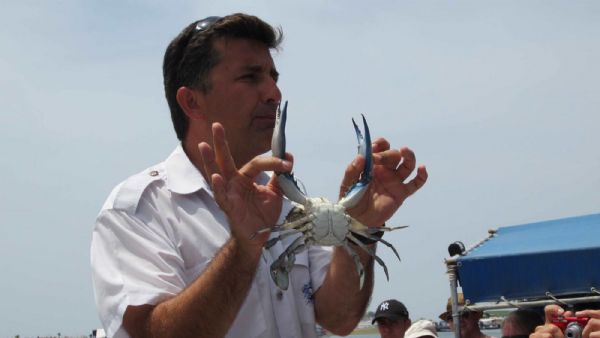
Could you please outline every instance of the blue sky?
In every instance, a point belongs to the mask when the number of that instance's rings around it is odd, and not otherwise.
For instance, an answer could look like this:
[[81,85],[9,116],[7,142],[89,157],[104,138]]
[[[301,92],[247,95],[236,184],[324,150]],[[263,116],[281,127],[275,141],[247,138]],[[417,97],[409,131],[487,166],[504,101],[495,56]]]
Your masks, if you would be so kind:
[[385,298],[398,298],[407,305],[413,318],[434,318],[443,310],[449,291],[443,262],[448,244],[458,239],[470,244],[486,236],[488,228],[600,212],[599,100],[600,2],[590,1],[255,1],[81,1],[67,0],[55,2],[36,1],[2,2],[0,39],[0,166],[4,179],[0,202],[0,289],[5,290],[0,305],[0,337],[57,334],[88,334],[99,324],[94,307],[89,266],[89,244],[95,216],[113,186],[130,175],[165,158],[177,144],[162,91],[161,62],[166,45],[186,24],[206,16],[246,11],[284,29],[284,49],[274,55],[284,99],[289,100],[288,149],[296,156],[295,170],[312,196],[335,197],[344,168],[357,152],[351,118],[366,114],[373,135],[387,137],[394,146],[408,145],[416,152],[418,161],[427,165],[430,176],[428,184],[407,202],[389,223],[411,227],[385,236],[399,251],[403,261],[399,264],[385,246],[378,250],[390,270],[389,283],[379,267],[370,310]]

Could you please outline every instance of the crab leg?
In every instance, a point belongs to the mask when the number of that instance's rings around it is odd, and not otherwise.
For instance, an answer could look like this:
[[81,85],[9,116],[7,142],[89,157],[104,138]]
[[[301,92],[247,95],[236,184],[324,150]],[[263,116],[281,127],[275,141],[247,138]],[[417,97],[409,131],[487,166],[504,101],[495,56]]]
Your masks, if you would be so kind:
[[277,236],[270,239],[265,243],[264,247],[267,249],[271,248],[278,241],[298,233],[302,233],[311,227],[310,226],[309,224],[305,225],[305,226],[298,228],[282,230],[282,231],[286,231]]
[[353,258],[357,272],[358,272],[360,284],[359,283],[359,287],[361,290],[364,284],[364,269],[362,263],[360,262],[360,258],[356,252],[345,242],[344,241],[343,246],[344,248],[351,257]]
[[[356,234],[374,241],[380,242],[389,247],[394,253],[398,259],[400,261],[401,261],[400,257],[397,251],[393,245],[387,241],[379,237],[373,236],[367,233],[359,231],[354,230],[350,230],[351,233]],[[371,229],[373,228],[369,228],[367,229]]]
[[256,235],[271,231],[271,232],[275,232],[292,231],[292,233],[296,233],[300,231],[304,231],[305,228],[298,229],[298,227],[311,221],[315,218],[314,215],[307,215],[297,220],[270,227],[264,227],[251,235],[249,239],[254,239]]
[[295,261],[295,255],[300,252],[306,248],[305,244],[302,241],[304,237],[300,236],[271,264],[271,276],[274,282],[279,288],[283,290],[287,290],[289,283],[289,273],[291,270]]
[[368,125],[364,116],[364,114],[362,117],[365,135],[363,136],[353,118],[352,120],[358,142],[358,154],[365,158],[365,166],[360,178],[359,181],[352,185],[346,194],[339,202],[339,203],[347,209],[356,205],[365,193],[372,178],[372,172],[373,168],[371,139]]
[[391,249],[394,253],[398,259],[400,261],[401,261],[400,257],[397,251],[393,245],[387,241],[381,238],[380,237],[377,241],[382,243]]
[[[285,133],[285,127],[287,116],[287,102],[286,100],[282,111],[279,106],[277,111],[276,120],[273,132],[271,145],[273,156],[281,159],[285,159],[286,144]],[[307,199],[305,195],[299,187],[297,181],[292,173],[287,173],[275,172],[280,187],[284,195],[293,201],[301,204],[305,204]]]
[[376,260],[376,261],[384,270],[384,272],[388,281],[389,281],[389,275],[387,267],[383,261],[373,252],[373,250],[366,246],[350,233],[346,237],[365,251]]

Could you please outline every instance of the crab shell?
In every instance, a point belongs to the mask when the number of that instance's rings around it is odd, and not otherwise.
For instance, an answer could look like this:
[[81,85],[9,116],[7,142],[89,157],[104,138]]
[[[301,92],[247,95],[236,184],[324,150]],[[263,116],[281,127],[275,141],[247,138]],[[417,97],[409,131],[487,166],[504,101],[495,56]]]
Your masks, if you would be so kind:
[[[352,243],[368,253],[383,267],[389,280],[387,268],[381,259],[374,252],[355,236],[358,235],[384,244],[391,248],[399,259],[399,255],[393,246],[379,237],[371,235],[381,230],[391,231],[397,228],[382,227],[370,228],[361,224],[346,213],[346,209],[356,206],[367,190],[372,177],[373,164],[370,134],[365,117],[362,116],[365,135],[363,135],[353,119],[352,121],[358,141],[358,153],[365,158],[365,167],[358,182],[353,185],[338,203],[332,203],[324,198],[309,198],[299,187],[293,173],[275,173],[280,187],[284,195],[289,199],[298,204],[288,215],[284,223],[273,227],[260,230],[258,232],[272,231],[279,232],[279,236],[271,237],[265,245],[266,249],[270,248],[278,241],[289,236],[300,234],[271,265],[271,275],[276,285],[283,290],[287,289],[289,284],[289,273],[293,266],[296,254],[300,252],[310,245],[337,246],[342,246],[353,259],[360,279],[360,288],[364,283],[364,271],[358,255],[348,243]],[[278,109],[272,140],[272,148],[273,156],[285,159],[285,126],[287,118],[287,101],[282,109]]]

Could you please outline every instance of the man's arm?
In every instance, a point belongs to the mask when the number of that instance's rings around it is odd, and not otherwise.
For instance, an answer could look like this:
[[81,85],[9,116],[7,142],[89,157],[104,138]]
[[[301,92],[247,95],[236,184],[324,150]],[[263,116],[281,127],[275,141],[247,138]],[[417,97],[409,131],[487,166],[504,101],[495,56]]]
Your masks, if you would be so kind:
[[203,174],[211,184],[215,200],[228,217],[232,237],[220,250],[204,272],[187,288],[177,296],[155,306],[147,305],[136,307],[128,307],[124,316],[124,325],[131,337],[222,337],[227,333],[245,299],[256,271],[264,243],[268,239],[269,233],[263,233],[253,236],[258,229],[275,224],[281,211],[282,198],[273,176],[266,186],[256,185],[254,181],[257,175],[264,171],[288,172],[293,168],[291,162],[272,157],[256,157],[239,169],[235,165],[226,141],[225,130],[218,122],[212,125],[213,147],[204,142],[199,145],[199,149],[203,163]]
[[232,238],[222,247],[203,273],[187,288],[175,297],[156,305],[129,306],[124,314],[123,325],[131,337],[222,337],[227,333],[244,301],[249,290],[260,258],[261,250],[244,250],[237,240]]
[[[317,322],[324,328],[337,335],[345,336],[352,332],[362,317],[368,304],[373,288],[373,259],[363,250],[357,246],[351,244],[351,248],[360,256],[363,265],[365,276],[363,288],[360,289],[359,277],[353,260],[341,246],[334,249],[332,260],[324,282],[315,294],[315,314]],[[375,249],[375,245],[370,245],[371,249]]]

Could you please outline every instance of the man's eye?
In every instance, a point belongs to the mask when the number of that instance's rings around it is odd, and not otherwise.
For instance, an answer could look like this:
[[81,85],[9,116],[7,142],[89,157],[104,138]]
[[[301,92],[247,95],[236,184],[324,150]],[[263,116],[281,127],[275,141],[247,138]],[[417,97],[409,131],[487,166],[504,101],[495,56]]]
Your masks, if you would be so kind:
[[256,74],[246,74],[241,77],[241,78],[245,80],[256,80],[257,77]]

